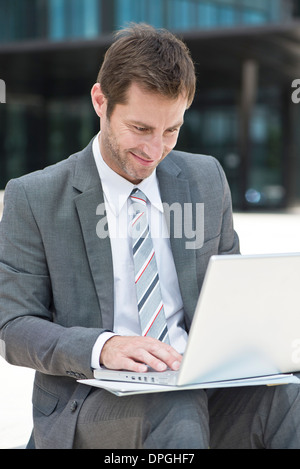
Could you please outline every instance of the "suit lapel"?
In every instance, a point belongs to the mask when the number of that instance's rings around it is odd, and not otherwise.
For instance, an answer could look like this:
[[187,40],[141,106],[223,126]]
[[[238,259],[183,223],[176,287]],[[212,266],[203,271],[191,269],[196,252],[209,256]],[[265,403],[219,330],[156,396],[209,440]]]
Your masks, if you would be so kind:
[[[159,183],[162,201],[166,206],[166,212],[171,208],[172,204],[176,204],[181,207],[181,211],[176,211],[176,219],[177,223],[181,223],[181,227],[174,227],[174,223],[171,217],[171,223],[169,223],[169,216],[167,217],[167,224],[169,225],[170,241],[182,297],[184,306],[186,320],[186,324],[189,329],[196,306],[199,290],[197,282],[196,261],[196,256],[195,249],[187,249],[186,247],[190,240],[186,236],[184,226],[184,204],[188,204],[192,203],[190,191],[189,180],[178,177],[181,171],[179,167],[171,160],[172,156],[170,154],[170,158],[165,159],[160,165],[157,170],[157,175]],[[176,205],[172,206],[176,209]]]
[[114,309],[113,292],[113,269],[110,240],[108,235],[101,234],[98,228],[100,224],[104,225],[106,220],[106,213],[104,207],[104,201],[102,188],[92,151],[92,143],[90,143],[87,148],[80,153],[77,162],[73,182],[73,186],[80,193],[74,198],[83,234],[88,259],[98,297],[102,319],[102,327],[106,329],[112,330],[113,326],[113,313]]

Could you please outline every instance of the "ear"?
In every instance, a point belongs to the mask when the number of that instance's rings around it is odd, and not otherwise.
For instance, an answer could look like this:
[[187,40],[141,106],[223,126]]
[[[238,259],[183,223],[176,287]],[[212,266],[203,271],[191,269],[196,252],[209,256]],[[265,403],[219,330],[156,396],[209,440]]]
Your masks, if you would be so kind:
[[107,100],[102,91],[101,86],[99,83],[97,83],[93,85],[91,92],[91,97],[93,105],[94,108],[97,115],[101,118],[101,117],[105,117],[106,113],[107,105]]

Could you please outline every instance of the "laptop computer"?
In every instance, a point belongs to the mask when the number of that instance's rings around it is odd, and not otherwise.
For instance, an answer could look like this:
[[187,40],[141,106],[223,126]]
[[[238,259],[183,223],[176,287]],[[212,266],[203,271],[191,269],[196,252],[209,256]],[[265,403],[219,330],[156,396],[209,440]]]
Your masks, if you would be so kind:
[[183,387],[205,383],[233,380],[296,372],[300,370],[300,290],[299,285],[300,263],[300,253],[287,253],[287,254],[211,256],[189,334],[188,342],[179,371],[154,372],[150,370],[146,373],[109,370],[102,368],[94,371],[94,379],[101,380],[154,384]]

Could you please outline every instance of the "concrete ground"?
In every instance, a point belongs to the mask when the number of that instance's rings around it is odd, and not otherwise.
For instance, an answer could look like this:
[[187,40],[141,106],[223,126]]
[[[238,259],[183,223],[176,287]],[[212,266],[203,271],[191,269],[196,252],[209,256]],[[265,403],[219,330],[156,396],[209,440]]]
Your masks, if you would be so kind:
[[[0,397],[0,449],[6,449],[19,447],[23,447],[26,443],[30,435],[32,425],[31,410],[31,396],[33,376],[32,370],[12,366],[7,364],[4,360],[0,358],[0,374],[1,378]],[[287,213],[275,214],[255,214],[235,213],[234,216],[235,227],[240,237],[242,254],[261,253],[300,252],[300,209],[295,210]],[[1,211],[1,193],[0,195],[0,213]]]

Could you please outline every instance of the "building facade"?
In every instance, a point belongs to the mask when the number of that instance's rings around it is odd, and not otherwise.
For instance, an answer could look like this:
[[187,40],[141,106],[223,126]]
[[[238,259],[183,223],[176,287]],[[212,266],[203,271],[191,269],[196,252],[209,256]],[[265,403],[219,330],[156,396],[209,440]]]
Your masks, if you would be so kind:
[[0,189],[4,188],[8,180],[58,161],[85,146],[97,131],[99,124],[90,102],[90,89],[95,80],[105,52],[112,40],[112,32],[131,22],[146,22],[158,27],[166,27],[182,37],[190,48],[197,68],[198,84],[195,101],[189,111],[177,145],[178,149],[214,155],[223,165],[231,187],[235,209],[278,209],[300,202],[300,138],[298,130],[300,122],[300,91],[300,13],[300,0],[0,0]]

